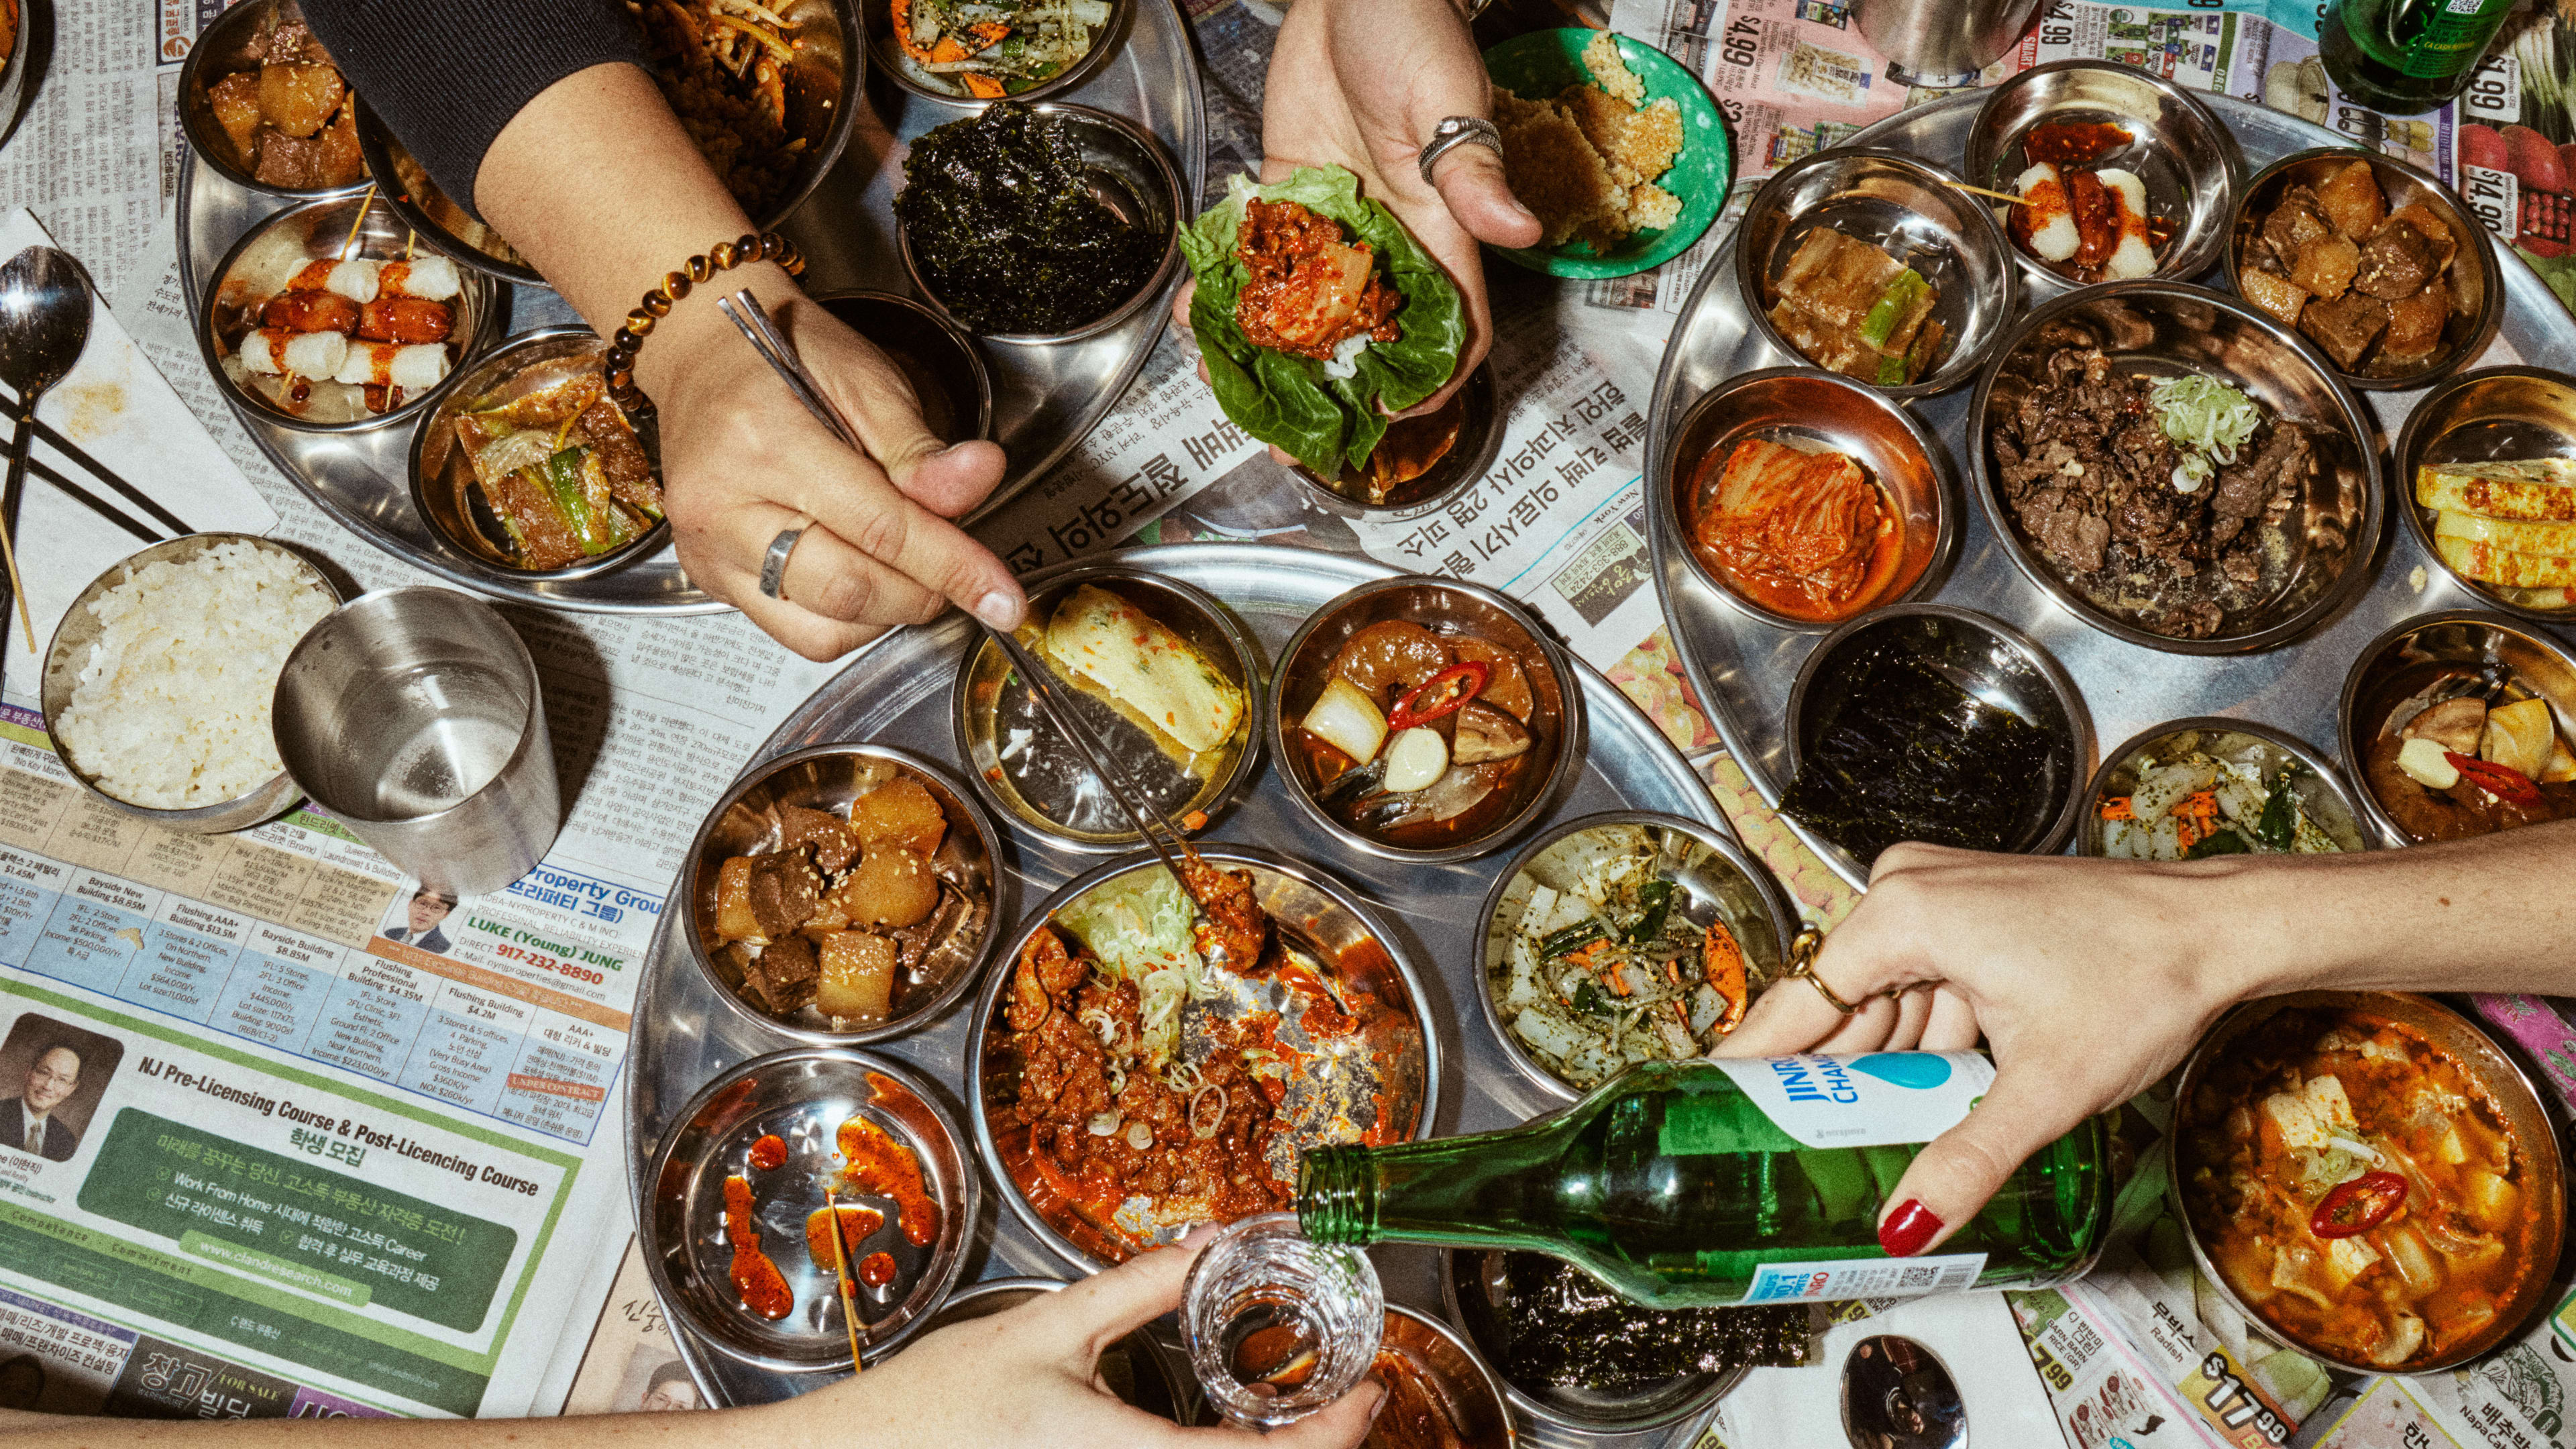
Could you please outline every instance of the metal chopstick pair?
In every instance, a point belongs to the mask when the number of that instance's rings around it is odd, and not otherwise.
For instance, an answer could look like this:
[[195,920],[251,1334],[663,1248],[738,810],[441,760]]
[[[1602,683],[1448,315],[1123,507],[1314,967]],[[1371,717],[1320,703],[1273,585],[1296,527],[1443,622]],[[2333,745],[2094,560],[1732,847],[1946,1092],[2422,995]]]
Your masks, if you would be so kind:
[[[1051,672],[1015,637],[978,621],[979,627],[1001,649],[1046,717],[1074,747],[1163,865],[1169,870],[1203,919],[1205,908],[1180,861],[1199,859],[1183,831],[1165,816],[1061,695]],[[852,428],[822,392],[791,343],[778,330],[747,287],[717,303],[808,411],[856,451],[865,451]]]
[[[35,438],[92,475],[176,538],[198,531],[40,419],[28,417],[22,426],[34,426]],[[164,538],[42,461],[30,457],[29,472],[49,482],[108,521],[150,544]],[[0,397],[14,414],[17,410],[17,397],[0,389]]]

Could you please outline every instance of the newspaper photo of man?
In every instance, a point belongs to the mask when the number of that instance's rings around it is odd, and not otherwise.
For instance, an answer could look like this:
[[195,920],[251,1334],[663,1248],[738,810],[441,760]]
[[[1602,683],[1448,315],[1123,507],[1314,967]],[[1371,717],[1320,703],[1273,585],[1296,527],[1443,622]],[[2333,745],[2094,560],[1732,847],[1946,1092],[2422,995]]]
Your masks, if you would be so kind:
[[379,933],[387,940],[407,943],[434,954],[446,954],[451,944],[440,927],[457,903],[457,897],[422,886],[413,893],[404,909],[401,924],[386,927]]
[[31,1012],[19,1015],[0,1044],[0,1089],[15,1086],[15,1094],[0,1098],[0,1147],[57,1162],[72,1159],[110,1080],[122,1058],[124,1046],[114,1038]]

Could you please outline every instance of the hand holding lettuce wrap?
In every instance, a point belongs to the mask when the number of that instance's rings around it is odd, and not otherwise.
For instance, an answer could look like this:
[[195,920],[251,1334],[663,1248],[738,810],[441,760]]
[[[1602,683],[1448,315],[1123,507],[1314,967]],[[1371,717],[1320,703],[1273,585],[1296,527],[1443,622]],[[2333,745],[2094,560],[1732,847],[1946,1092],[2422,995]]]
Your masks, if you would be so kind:
[[[1328,479],[1364,465],[1386,431],[1390,416],[1440,393],[1458,367],[1467,329],[1460,294],[1443,269],[1382,204],[1360,197],[1358,177],[1338,166],[1303,168],[1269,186],[1234,177],[1227,197],[1183,231],[1179,242],[1197,280],[1189,310],[1213,390],[1229,419]],[[1324,226],[1277,203],[1290,203],[1331,226]],[[1252,237],[1257,258],[1248,263],[1243,244]],[[1251,308],[1243,307],[1247,289],[1257,293]],[[1279,279],[1289,261],[1295,275]]]

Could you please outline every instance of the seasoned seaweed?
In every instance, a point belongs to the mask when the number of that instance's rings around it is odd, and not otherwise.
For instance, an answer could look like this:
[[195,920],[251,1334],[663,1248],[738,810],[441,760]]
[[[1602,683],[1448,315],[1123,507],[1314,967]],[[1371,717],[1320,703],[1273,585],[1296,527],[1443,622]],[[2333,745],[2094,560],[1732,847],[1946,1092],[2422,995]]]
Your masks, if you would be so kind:
[[1717,1372],[1736,1367],[1803,1365],[1809,1349],[1809,1313],[1804,1305],[1667,1310],[1643,1309],[1567,1263],[1537,1254],[1507,1253],[1500,1367],[1513,1380],[1616,1393],[1648,1388],[1685,1374]]
[[894,200],[922,280],[944,306],[971,330],[987,333],[1055,334],[1077,330],[1118,308],[1150,281],[1170,243],[1161,233],[1126,221],[1094,194],[1077,134],[1070,124],[1012,102],[997,102],[975,117],[939,126],[915,142],[905,163],[906,185]]
[[1894,639],[1867,639],[1858,644],[1848,693],[1802,761],[1780,807],[1866,863],[1892,844],[1909,840],[1991,851],[2011,848],[2030,822],[2049,814],[2050,737],[2034,723],[1970,695],[1920,654]]

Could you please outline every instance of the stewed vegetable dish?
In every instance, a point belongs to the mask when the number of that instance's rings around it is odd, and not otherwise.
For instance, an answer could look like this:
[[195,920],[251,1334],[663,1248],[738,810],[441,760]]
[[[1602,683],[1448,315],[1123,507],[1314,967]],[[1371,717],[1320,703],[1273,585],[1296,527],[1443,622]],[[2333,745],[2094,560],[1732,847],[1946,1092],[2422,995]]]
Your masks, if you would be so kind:
[[2375,1013],[2343,1008],[2281,1010],[2237,1040],[2185,1106],[2178,1168],[2196,1232],[2221,1276],[2271,1327],[2295,1341],[2346,1360],[2398,1371],[2429,1361],[2489,1329],[2535,1265],[2536,1213],[2528,1190],[2531,1164],[2496,1103],[2463,1064],[2412,1027]]
[[1432,849],[1474,837],[1501,821],[1522,797],[1513,784],[1547,745],[1530,668],[1516,649],[1468,632],[1443,633],[1413,622],[1390,620],[1369,625],[1352,636],[1336,654],[1318,697],[1289,737],[1325,811],[1355,831],[1407,849]]

